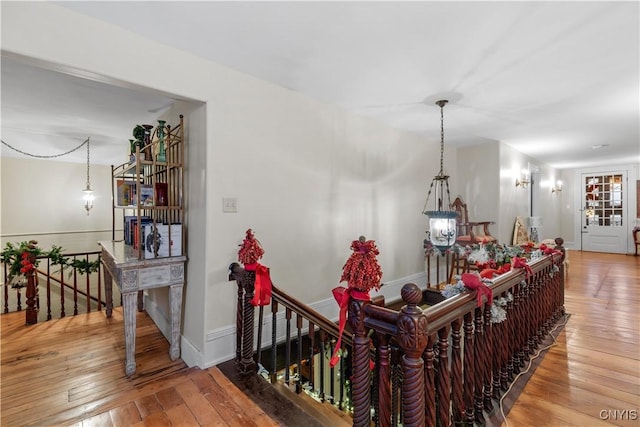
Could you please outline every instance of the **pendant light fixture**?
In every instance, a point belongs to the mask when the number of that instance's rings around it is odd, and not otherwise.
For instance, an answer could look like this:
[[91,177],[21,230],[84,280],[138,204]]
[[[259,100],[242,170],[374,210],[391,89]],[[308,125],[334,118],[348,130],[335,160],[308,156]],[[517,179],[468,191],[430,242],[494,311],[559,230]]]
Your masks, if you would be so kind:
[[[456,222],[457,212],[450,210],[450,194],[448,180],[449,176],[444,174],[443,165],[444,143],[444,128],[443,109],[449,100],[440,100],[435,103],[440,107],[441,123],[440,165],[440,170],[437,176],[431,182],[423,210],[423,214],[429,216],[429,229],[427,233],[430,241],[435,247],[442,251],[449,249],[455,243],[456,237]],[[427,210],[430,194],[435,187],[435,210]],[[446,206],[443,206],[446,191],[447,202]]]
[[94,198],[93,193],[90,186],[90,140],[91,139],[87,138],[87,166],[86,171],[87,169],[86,187],[83,191],[84,195],[83,196],[84,206],[86,210],[88,215],[93,206],[93,202]]

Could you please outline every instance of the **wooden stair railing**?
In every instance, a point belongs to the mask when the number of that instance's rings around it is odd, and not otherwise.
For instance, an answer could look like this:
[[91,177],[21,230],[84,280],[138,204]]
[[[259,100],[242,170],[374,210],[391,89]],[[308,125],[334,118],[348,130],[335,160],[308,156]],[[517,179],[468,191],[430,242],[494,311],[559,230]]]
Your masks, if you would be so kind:
[[[299,393],[304,389],[322,401],[327,400],[343,409],[349,407],[350,396],[347,382],[342,380],[346,378],[349,369],[348,358],[340,357],[339,363],[333,368],[329,367],[329,360],[334,350],[339,333],[338,325],[308,306],[283,292],[276,285],[272,286],[270,346],[264,347],[265,306],[258,306],[257,339],[254,341],[255,323],[255,307],[249,302],[253,299],[255,276],[254,272],[244,270],[239,264],[235,263],[230,266],[229,280],[237,283],[237,316],[236,321],[237,335],[235,360],[241,373],[249,375],[258,373],[268,373],[269,380],[273,383],[279,380],[278,373],[283,371],[282,380],[289,386],[293,381],[295,390]],[[346,328],[342,337],[342,351],[350,357],[352,343],[352,336],[350,331]],[[379,297],[374,299],[375,304],[384,304],[384,298]],[[296,331],[291,333],[292,324]]]
[[[229,278],[238,284],[238,302],[236,362],[240,371],[248,375],[258,372],[266,374],[272,383],[281,380],[290,385],[292,381],[297,393],[306,387],[318,391],[318,398],[353,410],[353,426],[371,426],[372,418],[376,426],[429,426],[459,424],[485,424],[487,416],[552,328],[564,314],[564,252],[545,256],[529,263],[531,274],[515,269],[494,279],[491,287],[494,299],[501,298],[506,317],[502,322],[493,322],[491,301],[483,300],[479,307],[475,292],[465,292],[422,311],[423,293],[415,284],[406,284],[402,290],[403,308],[397,311],[369,302],[350,300],[347,327],[342,340],[349,356],[341,359],[331,377],[325,375],[329,365],[320,362],[318,379],[314,374],[315,363],[329,358],[338,334],[337,325],[274,286],[271,307],[271,345],[267,353],[263,352],[264,307],[259,307],[257,350],[254,354],[255,308],[249,302],[253,297],[253,276],[237,264],[232,264]],[[334,382],[335,376],[351,379],[349,389],[345,389],[345,381]],[[269,359],[269,371],[262,366],[265,353]],[[294,320],[295,330],[292,340],[291,324]],[[284,319],[284,325],[278,326],[278,317]],[[337,382],[340,390],[332,389]]]
[[[59,265],[52,265],[49,258],[43,256],[37,258],[42,262],[31,279],[33,283],[23,288],[12,289],[8,281],[8,266],[4,263],[3,313],[23,310],[23,292],[25,297],[27,324],[37,323],[38,320],[50,320],[55,317],[63,318],[68,314],[67,308],[71,303],[65,300],[70,297],[72,301],[72,315],[80,314],[81,308],[87,313],[93,310],[101,310],[105,303],[102,293],[102,274],[101,269],[91,274],[83,274],[71,266],[61,269]],[[72,262],[76,260],[93,261],[100,258],[100,251],[63,254],[65,258]],[[54,313],[54,308],[60,310],[58,314]]]

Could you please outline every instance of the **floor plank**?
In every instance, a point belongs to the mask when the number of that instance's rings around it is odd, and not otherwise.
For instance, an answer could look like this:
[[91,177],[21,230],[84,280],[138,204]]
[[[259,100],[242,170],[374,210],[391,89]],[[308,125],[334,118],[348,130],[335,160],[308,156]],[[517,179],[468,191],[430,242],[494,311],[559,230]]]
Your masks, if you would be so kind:
[[565,309],[571,316],[557,339],[557,344],[549,350],[511,409],[503,426],[640,426],[640,318],[638,309],[640,300],[640,257],[575,251],[569,251],[570,268],[565,287]]
[[169,344],[145,312],[137,313],[136,373],[128,378],[124,373],[124,338],[121,308],[115,308],[112,318],[107,319],[102,311],[24,326],[24,312],[1,315],[1,343],[0,366],[2,373],[0,388],[0,426],[158,426],[241,425],[242,420],[265,420],[265,425],[276,426],[274,421],[229,381],[222,386],[214,378],[216,371],[223,377],[215,367],[205,370],[190,368],[181,360],[171,361],[169,354]]

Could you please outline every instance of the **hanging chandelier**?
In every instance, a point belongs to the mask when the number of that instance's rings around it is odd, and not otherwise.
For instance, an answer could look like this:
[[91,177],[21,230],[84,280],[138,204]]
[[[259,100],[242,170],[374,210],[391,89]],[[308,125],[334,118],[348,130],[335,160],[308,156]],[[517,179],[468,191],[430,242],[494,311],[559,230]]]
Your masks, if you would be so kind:
[[93,206],[93,201],[94,199],[93,192],[90,186],[90,140],[88,137],[86,142],[87,146],[87,165],[86,169],[87,173],[86,182],[86,187],[83,191],[84,195],[83,194],[84,207],[86,210],[88,215]]
[[[427,232],[430,241],[434,246],[442,251],[449,249],[455,243],[456,237],[456,221],[457,213],[450,210],[450,194],[448,180],[449,176],[445,175],[443,169],[444,139],[444,129],[443,108],[449,102],[446,100],[440,100],[435,103],[440,107],[441,123],[440,165],[440,171],[433,179],[430,185],[426,201],[423,210],[423,214],[429,216],[429,229]],[[435,210],[427,210],[429,198],[435,187]],[[447,202],[446,209],[443,203],[446,191]]]

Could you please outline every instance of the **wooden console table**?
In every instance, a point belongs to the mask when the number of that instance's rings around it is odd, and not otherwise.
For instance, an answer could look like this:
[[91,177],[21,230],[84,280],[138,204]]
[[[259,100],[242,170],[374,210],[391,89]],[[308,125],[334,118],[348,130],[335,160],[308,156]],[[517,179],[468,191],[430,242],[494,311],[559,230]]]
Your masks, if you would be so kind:
[[125,364],[125,373],[129,376],[136,372],[135,352],[137,296],[139,291],[152,288],[169,287],[170,320],[171,328],[170,347],[169,354],[172,361],[180,357],[180,327],[186,256],[179,256],[139,260],[137,256],[138,252],[122,242],[100,241],[99,244],[102,248],[102,261],[105,281],[106,317],[111,317],[113,308],[112,293],[112,281],[115,281],[122,295],[124,318],[125,346],[126,353]]

